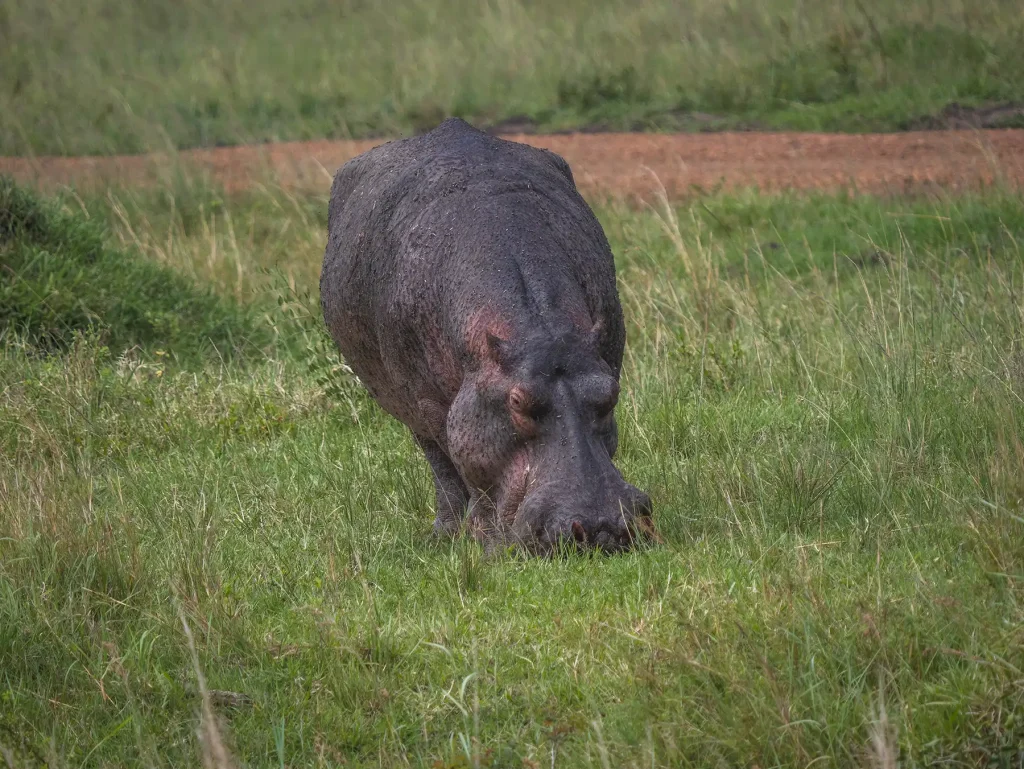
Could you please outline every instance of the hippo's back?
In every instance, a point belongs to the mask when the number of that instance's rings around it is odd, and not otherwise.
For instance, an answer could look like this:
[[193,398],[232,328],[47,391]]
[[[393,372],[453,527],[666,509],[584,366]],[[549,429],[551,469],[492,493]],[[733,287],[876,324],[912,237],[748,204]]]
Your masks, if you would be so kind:
[[[329,241],[325,261],[325,271],[331,269],[335,260],[353,256],[362,251],[345,242],[352,235],[376,242],[377,236],[401,234],[408,221],[428,208],[436,209],[449,199],[470,195],[477,199],[519,188],[542,188],[574,205],[581,205],[568,164],[556,153],[488,135],[453,117],[426,134],[381,145],[351,160],[338,170],[332,186],[328,219]],[[452,214],[458,210],[458,202],[451,200]]]
[[452,117],[427,134],[381,145],[349,161],[338,170],[332,186],[328,222],[330,239],[326,259],[328,263],[347,252],[340,240],[349,234],[348,227],[357,226],[366,232],[383,233],[399,223],[395,219],[414,214],[427,205],[473,191],[483,197],[504,187],[529,186],[546,187],[566,197],[578,197],[569,165],[558,155],[546,150],[494,137],[476,129],[460,119]]

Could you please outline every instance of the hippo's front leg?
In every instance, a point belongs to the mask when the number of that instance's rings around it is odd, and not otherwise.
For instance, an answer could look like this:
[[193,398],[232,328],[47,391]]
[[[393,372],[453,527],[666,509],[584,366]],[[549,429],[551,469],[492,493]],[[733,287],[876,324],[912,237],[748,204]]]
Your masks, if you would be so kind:
[[456,468],[449,458],[435,441],[416,437],[417,442],[422,449],[431,468],[436,490],[436,517],[434,525],[435,534],[455,537],[460,533],[469,501],[469,493]]

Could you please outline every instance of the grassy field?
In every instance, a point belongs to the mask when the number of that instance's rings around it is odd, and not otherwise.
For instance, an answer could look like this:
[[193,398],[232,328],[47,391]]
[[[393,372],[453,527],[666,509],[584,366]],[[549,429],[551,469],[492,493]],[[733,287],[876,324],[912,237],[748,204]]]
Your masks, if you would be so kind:
[[[1019,766],[1024,759],[1024,302],[1024,211],[1019,196],[997,192],[950,200],[883,200],[861,197],[709,196],[678,208],[599,209],[616,253],[629,332],[620,418],[624,475],[652,494],[665,544],[623,556],[529,560],[430,539],[433,484],[407,433],[365,397],[331,355],[315,318],[315,284],[324,236],[325,201],[272,192],[232,199],[185,181],[171,192],[116,192],[51,208],[9,185],[3,188],[0,253],[10,320],[0,342],[0,746],[9,765],[75,767],[223,765],[222,748],[247,766],[611,767],[690,766]],[[113,291],[87,265],[120,261],[125,275],[160,270],[178,293],[150,324],[128,287]],[[34,267],[48,258],[72,265],[47,282]],[[174,315],[210,336],[175,332]]]
[[0,14],[0,154],[98,154],[270,140],[405,134],[434,125],[444,116],[458,115],[484,125],[507,120],[548,129],[587,126],[698,129],[741,125],[822,130],[889,130],[905,127],[953,102],[969,105],[1024,101],[1024,12],[1018,0],[845,0],[827,3],[804,0],[695,0],[685,3],[624,0],[541,2],[530,0],[400,0],[391,4],[352,0],[225,0],[214,4],[185,0],[127,3],[108,0],[6,0]]

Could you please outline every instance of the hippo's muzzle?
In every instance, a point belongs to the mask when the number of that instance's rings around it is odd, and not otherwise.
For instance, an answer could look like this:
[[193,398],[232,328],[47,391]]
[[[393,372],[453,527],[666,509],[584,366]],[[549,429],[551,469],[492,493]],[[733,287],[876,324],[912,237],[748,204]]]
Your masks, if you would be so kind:
[[596,492],[582,493],[578,490],[561,489],[555,485],[548,485],[528,495],[518,511],[513,527],[513,537],[529,550],[543,554],[552,552],[565,545],[581,549],[598,549],[605,552],[616,552],[626,550],[646,539],[652,528],[651,520],[652,504],[648,495],[624,481],[600,484]]

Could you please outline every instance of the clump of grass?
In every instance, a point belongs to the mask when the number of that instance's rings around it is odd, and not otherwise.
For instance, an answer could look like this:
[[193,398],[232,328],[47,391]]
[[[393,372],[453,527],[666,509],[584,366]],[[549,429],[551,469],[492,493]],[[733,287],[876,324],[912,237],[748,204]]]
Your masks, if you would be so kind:
[[155,264],[132,251],[115,248],[107,243],[104,225],[82,212],[69,210],[56,201],[46,200],[5,177],[0,178],[0,330],[17,335],[41,350],[65,349],[81,334],[93,334],[117,352],[136,347],[149,351],[167,351],[183,362],[194,362],[211,353],[229,357],[268,344],[271,335],[252,309],[200,286],[164,266]]

